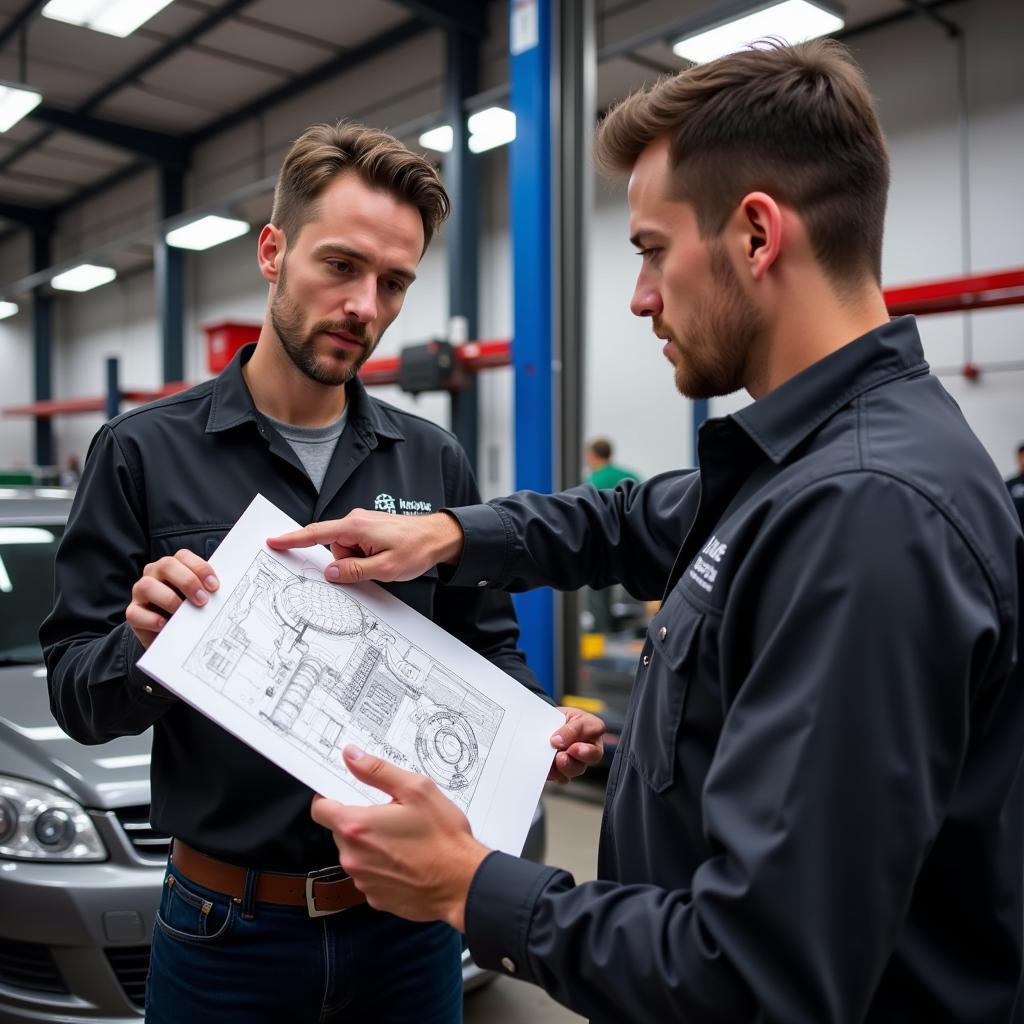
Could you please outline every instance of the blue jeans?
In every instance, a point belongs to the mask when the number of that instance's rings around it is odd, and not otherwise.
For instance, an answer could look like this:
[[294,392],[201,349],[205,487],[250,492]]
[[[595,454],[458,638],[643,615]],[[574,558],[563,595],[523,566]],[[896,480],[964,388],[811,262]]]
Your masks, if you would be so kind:
[[462,1024],[461,938],[456,931],[443,923],[414,924],[362,905],[334,915],[311,919],[304,908],[254,902],[252,919],[247,919],[231,898],[197,886],[171,867],[165,882],[154,934],[146,1001],[146,1024],[329,1024],[352,1021],[383,1024]]

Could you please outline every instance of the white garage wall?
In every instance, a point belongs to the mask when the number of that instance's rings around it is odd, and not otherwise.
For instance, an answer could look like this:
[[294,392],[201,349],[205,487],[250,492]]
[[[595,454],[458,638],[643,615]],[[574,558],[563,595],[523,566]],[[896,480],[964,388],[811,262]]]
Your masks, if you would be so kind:
[[[955,60],[952,45],[937,27],[918,17],[852,40],[878,99],[894,162],[884,267],[885,284],[900,284],[962,274]],[[628,303],[638,263],[629,246],[623,187],[599,182],[589,246],[590,320],[586,374],[585,434],[608,433],[617,443],[617,459],[647,475],[691,462],[690,405],[673,391],[671,373],[647,324],[629,315]],[[971,264],[974,271],[1020,266],[1024,216],[1017,193],[1024,158],[1024,86],[1015,45],[1024,35],[1024,6],[1012,0],[980,0],[943,9],[966,27],[970,70]],[[395,126],[439,105],[439,36],[422,48],[409,47],[400,61],[380,60],[267,114],[261,128],[249,123],[201,148],[190,184],[190,198],[197,203],[274,170],[289,140],[308,122],[350,112],[378,124]],[[142,274],[87,295],[58,299],[55,391],[63,398],[102,390],[104,356],[121,354],[123,382],[137,387],[159,383],[159,352],[151,275]],[[970,313],[975,360],[983,366],[981,379],[971,384],[954,374],[943,378],[1002,471],[1011,472],[1017,442],[1024,438],[1024,373],[986,372],[993,360],[1024,359],[1024,308]],[[205,254],[187,255],[186,370],[192,380],[206,375],[200,325],[224,319],[261,320],[267,288],[255,268],[256,232]],[[480,270],[482,337],[508,337],[512,329],[505,156],[485,155]],[[481,378],[481,485],[488,496],[512,488],[511,372],[490,371]],[[433,244],[398,321],[381,343],[381,354],[446,332],[447,283],[443,236]],[[143,178],[74,212],[59,250],[63,253],[153,220],[154,181]],[[23,403],[31,389],[31,321],[26,311],[0,324],[0,405]],[[963,317],[950,315],[920,320],[929,358],[936,367],[957,368],[963,361]],[[0,418],[0,463],[31,459],[31,424]],[[55,420],[59,454],[81,453],[100,418],[65,417]],[[437,395],[415,399],[383,388],[381,396],[448,425],[447,401]],[[8,242],[0,248],[3,275],[25,256]],[[727,413],[747,400],[741,395],[713,401],[713,414]]]
[[[24,404],[31,400],[33,375],[31,332],[31,309],[23,305],[19,313],[0,322],[0,364],[3,368],[0,378],[0,405]],[[0,417],[0,468],[26,467],[31,462],[34,443],[34,427],[29,418]]]
[[[160,347],[157,327],[154,319],[155,297],[152,274],[140,273],[71,299],[61,299],[56,303],[54,361],[54,395],[61,397],[101,396],[106,390],[106,360],[113,355],[119,359],[119,378],[124,388],[157,387],[160,381]],[[54,444],[60,463],[73,454],[83,459],[92,437],[105,418],[99,413],[55,417],[54,422]]]

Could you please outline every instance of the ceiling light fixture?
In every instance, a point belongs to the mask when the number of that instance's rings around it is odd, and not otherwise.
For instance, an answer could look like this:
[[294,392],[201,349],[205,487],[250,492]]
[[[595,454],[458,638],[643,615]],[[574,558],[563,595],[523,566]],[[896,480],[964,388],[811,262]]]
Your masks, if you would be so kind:
[[198,251],[202,251],[241,236],[249,231],[250,225],[246,221],[214,215],[208,215],[185,224],[168,232],[165,237],[167,244],[173,247]]
[[749,46],[762,39],[777,38],[793,45],[838,31],[846,24],[838,12],[817,0],[784,0],[762,5],[752,11],[748,6],[743,13],[690,33],[673,44],[673,53],[696,64],[705,63]]
[[17,314],[19,310],[19,308],[17,304],[13,302],[4,300],[0,300],[0,320],[6,319]]
[[422,133],[419,137],[419,143],[422,147],[447,154],[452,150],[454,142],[454,133],[451,125],[442,125]]
[[45,17],[123,38],[130,34],[164,8],[173,0],[50,0],[40,12]]
[[470,135],[468,142],[469,149],[475,154],[512,142],[516,136],[516,116],[514,112],[500,107],[490,107],[472,114],[468,119],[468,124]]
[[42,102],[43,97],[40,92],[23,85],[4,81],[0,81],[0,132],[5,132],[16,124]]
[[[470,115],[467,122],[469,130],[468,147],[472,153],[479,153],[512,142],[516,136],[516,116],[512,111],[499,107],[489,107]],[[450,152],[454,143],[454,135],[452,127],[448,125],[442,125],[419,135],[419,144],[425,148],[444,153]]]
[[84,263],[53,277],[50,282],[52,287],[58,290],[76,292],[86,292],[116,279],[116,272],[113,268]]

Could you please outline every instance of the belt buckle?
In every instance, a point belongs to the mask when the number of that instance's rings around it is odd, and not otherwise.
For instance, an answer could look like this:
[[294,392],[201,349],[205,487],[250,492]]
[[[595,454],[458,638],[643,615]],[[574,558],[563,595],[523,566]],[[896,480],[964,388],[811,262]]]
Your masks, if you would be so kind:
[[309,872],[306,877],[305,888],[305,898],[308,917],[313,918],[328,916],[341,912],[344,908],[340,908],[333,910],[320,910],[316,908],[313,889],[316,881],[330,881],[350,877],[339,865]]

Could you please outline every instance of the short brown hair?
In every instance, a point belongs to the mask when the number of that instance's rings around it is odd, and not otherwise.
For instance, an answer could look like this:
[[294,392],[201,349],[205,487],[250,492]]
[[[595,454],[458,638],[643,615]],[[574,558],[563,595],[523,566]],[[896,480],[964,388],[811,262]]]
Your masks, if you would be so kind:
[[599,437],[593,440],[589,447],[592,454],[599,459],[606,460],[610,459],[613,451],[611,443],[608,439]]
[[303,225],[316,216],[316,202],[326,186],[339,174],[349,172],[356,174],[365,183],[417,208],[423,221],[425,251],[437,229],[450,213],[450,201],[437,172],[427,160],[413,152],[388,133],[353,122],[340,121],[334,125],[316,124],[306,129],[294,143],[285,158],[275,189],[271,222],[282,231],[287,239],[294,239]]
[[880,282],[882,237],[889,180],[889,159],[875,107],[863,76],[845,46],[828,39],[790,46],[772,40],[665,78],[624,100],[605,117],[597,137],[597,161],[604,171],[628,172],[647,145],[667,135],[679,196],[693,205],[702,236],[718,235],[745,194],[759,189],[792,206],[801,216],[822,269],[839,285],[861,283],[868,272]]

